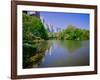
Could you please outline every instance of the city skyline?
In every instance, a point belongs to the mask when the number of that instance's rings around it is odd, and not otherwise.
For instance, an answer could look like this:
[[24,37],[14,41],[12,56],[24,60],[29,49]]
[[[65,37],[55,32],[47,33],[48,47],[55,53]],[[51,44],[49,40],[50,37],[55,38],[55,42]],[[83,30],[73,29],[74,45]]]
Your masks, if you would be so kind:
[[40,16],[44,19],[46,23],[51,24],[56,28],[60,28],[63,29],[67,28],[68,25],[72,25],[78,28],[84,29],[88,29],[89,31],[89,25],[90,27],[89,22],[89,18],[90,18],[89,14],[77,13],[69,13],[55,12],[40,12]]

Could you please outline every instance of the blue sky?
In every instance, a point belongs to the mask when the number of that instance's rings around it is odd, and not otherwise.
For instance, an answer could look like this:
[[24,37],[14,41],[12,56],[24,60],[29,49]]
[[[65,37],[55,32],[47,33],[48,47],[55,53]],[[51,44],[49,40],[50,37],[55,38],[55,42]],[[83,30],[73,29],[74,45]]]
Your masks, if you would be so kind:
[[46,23],[52,24],[54,27],[62,28],[63,29],[67,28],[68,25],[73,25],[79,28],[84,29],[89,29],[89,16],[90,18],[89,14],[75,13],[69,13],[55,12],[40,12],[40,15],[45,19]]

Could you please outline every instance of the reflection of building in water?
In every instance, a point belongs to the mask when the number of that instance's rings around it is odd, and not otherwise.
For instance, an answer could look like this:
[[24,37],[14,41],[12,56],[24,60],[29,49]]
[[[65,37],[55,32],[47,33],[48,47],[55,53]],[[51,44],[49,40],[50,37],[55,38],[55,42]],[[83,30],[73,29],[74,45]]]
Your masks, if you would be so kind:
[[53,49],[54,49],[54,45],[52,44],[50,48],[46,50],[45,54],[46,52],[45,56],[47,54],[48,56],[48,53],[51,57],[52,53]]
[[52,55],[52,51],[53,47],[51,46],[49,50],[49,55],[51,56]]
[[43,58],[42,61],[43,63],[45,60],[45,58]]
[[45,55],[51,54],[51,46],[50,48],[46,50]]

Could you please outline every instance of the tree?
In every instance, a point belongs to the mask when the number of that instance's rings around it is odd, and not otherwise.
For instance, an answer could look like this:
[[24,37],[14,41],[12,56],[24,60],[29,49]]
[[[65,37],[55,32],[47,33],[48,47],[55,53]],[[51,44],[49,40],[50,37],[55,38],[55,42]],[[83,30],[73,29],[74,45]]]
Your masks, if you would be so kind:
[[59,39],[66,40],[89,40],[89,30],[82,29],[74,27],[73,25],[69,25],[65,30],[59,33]]
[[29,41],[37,39],[34,37],[40,37],[40,38],[45,40],[48,39],[48,35],[46,29],[45,30],[44,26],[39,18],[35,16],[30,16],[24,13],[23,14],[23,39],[26,40],[31,40]]

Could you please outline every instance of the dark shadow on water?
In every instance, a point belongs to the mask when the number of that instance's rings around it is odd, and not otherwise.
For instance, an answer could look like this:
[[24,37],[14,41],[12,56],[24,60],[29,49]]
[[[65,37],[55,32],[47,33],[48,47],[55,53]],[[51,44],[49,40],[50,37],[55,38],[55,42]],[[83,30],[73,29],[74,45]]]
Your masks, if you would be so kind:
[[41,61],[45,54],[45,52],[50,46],[45,40],[45,42],[41,42],[32,44],[32,46],[36,46],[34,51],[32,53],[32,51],[28,49],[28,53],[27,50],[23,48],[23,68],[26,68],[37,67],[37,65],[36,67],[37,63]]

